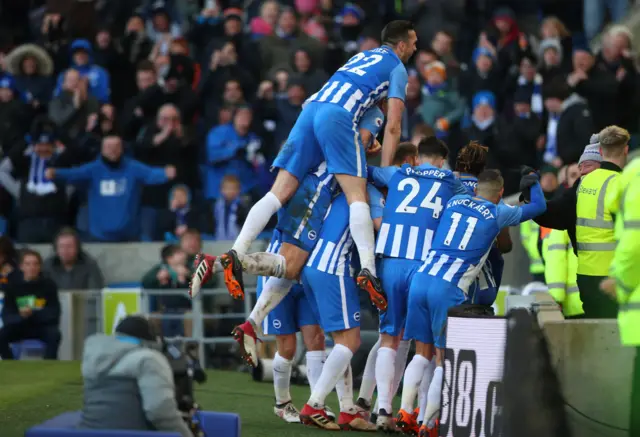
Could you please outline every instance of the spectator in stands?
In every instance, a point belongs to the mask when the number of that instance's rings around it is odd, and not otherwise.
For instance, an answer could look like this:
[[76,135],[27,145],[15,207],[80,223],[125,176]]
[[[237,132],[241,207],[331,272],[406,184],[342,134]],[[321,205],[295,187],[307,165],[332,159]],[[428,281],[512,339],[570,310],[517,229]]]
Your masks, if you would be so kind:
[[275,31],[280,11],[280,6],[278,1],[274,0],[267,0],[261,5],[259,16],[253,18],[250,23],[250,30],[254,38],[272,35]]
[[169,197],[169,204],[167,209],[161,211],[158,216],[158,230],[160,234],[164,236],[165,241],[173,242],[181,239],[188,229],[200,229],[205,231],[211,228],[210,208],[199,208],[193,204],[192,199],[191,190],[186,185],[180,184],[174,186],[171,190]]
[[481,47],[477,47],[473,53],[472,62],[461,74],[460,83],[459,87],[461,96],[466,99],[466,103],[470,108],[473,97],[477,92],[485,90],[498,94],[501,88],[501,78],[494,67],[495,59],[493,53],[488,49]]
[[425,80],[425,83],[422,89],[422,102],[420,108],[420,113],[423,121],[434,128],[439,138],[445,138],[448,136],[450,129],[458,124],[465,112],[465,106],[464,101],[456,90],[447,81],[447,70],[444,63],[437,61],[426,65],[422,73]]
[[13,147],[23,143],[25,135],[28,131],[31,123],[30,117],[32,116],[33,111],[20,100],[14,79],[10,76],[0,77],[0,152],[2,152],[2,156],[8,155]]
[[[517,72],[507,79],[506,87],[504,93],[507,98],[507,104],[516,103],[509,98],[521,92],[520,96],[527,94],[531,96],[530,107],[530,111],[538,116],[542,116],[544,109],[542,94],[543,76],[536,71],[536,64],[537,60],[534,54],[530,51],[524,51],[521,55]],[[511,114],[513,107],[509,107],[505,106],[504,110],[507,114]]]
[[232,123],[214,127],[207,136],[207,161],[208,165],[205,188],[205,196],[209,199],[219,198],[221,183],[224,177],[229,174],[237,176],[241,182],[242,192],[245,193],[255,185],[255,175],[253,166],[250,162],[252,155],[256,155],[260,149],[261,145],[260,137],[250,131],[253,115],[251,108],[247,107],[237,109]]
[[182,250],[186,253],[187,257],[186,266],[194,266],[194,262],[195,258],[202,250],[202,238],[201,234],[199,230],[194,228],[188,228],[182,235],[180,239],[180,246]]
[[3,234],[0,238],[0,291],[4,291],[4,289],[9,282],[15,280],[20,276],[20,272],[17,268],[18,260],[18,255],[13,243],[9,237]]
[[147,166],[135,160],[124,156],[121,137],[110,135],[103,138],[101,156],[94,161],[79,167],[67,169],[50,168],[46,169],[46,178],[50,180],[65,181],[74,184],[88,184],[89,231],[88,240],[112,242],[138,240],[140,236],[140,193],[143,185],[162,184],[175,177],[176,173],[175,167],[155,168]]
[[409,74],[405,102],[405,113],[403,114],[402,127],[402,133],[401,137],[403,141],[407,141],[411,139],[411,134],[417,124],[421,122],[421,118],[419,110],[422,101],[422,97],[420,79],[418,73],[412,70]]
[[173,19],[170,13],[176,11],[170,11],[167,4],[161,0],[153,2],[149,11],[149,18],[146,23],[147,33],[151,39],[158,43],[169,43],[174,38],[180,37],[182,33],[180,24],[177,20]]
[[259,46],[263,64],[262,67],[263,74],[269,73],[272,69],[283,68],[287,68],[290,63],[291,56],[295,47],[301,47],[310,53],[314,62],[318,62],[322,59],[323,49],[319,42],[305,34],[299,30],[295,10],[289,7],[283,7],[278,18],[276,29],[274,34],[267,36],[260,40]]
[[15,81],[15,87],[25,101],[35,109],[44,109],[50,101],[54,83],[52,79],[53,69],[53,61],[47,52],[40,47],[34,44],[25,44],[17,47],[6,56],[5,63],[7,70],[13,77]]
[[98,28],[95,36],[93,58],[95,65],[101,66],[109,75],[111,88],[110,101],[119,106],[124,102],[130,81],[129,76],[131,72],[128,66],[127,60],[124,56],[122,48],[113,37],[108,27]]
[[543,154],[543,161],[559,169],[564,165],[577,162],[581,155],[585,144],[589,144],[590,135],[594,130],[592,116],[586,101],[578,95],[571,92],[566,80],[561,77],[556,77],[549,83],[545,82],[543,87],[544,105],[549,114],[546,129],[545,144]]
[[41,274],[42,259],[39,253],[29,249],[24,249],[20,258],[20,269],[23,277],[8,282],[4,290],[4,302],[2,313],[3,326],[0,330],[0,357],[4,360],[14,359],[10,344],[28,339],[38,339],[45,344],[44,359],[57,359],[61,335],[59,328],[61,310],[58,295],[58,290],[55,283]]
[[85,341],[82,364],[82,374],[84,382],[84,399],[81,418],[78,429],[108,430],[156,431],[176,433],[183,437],[194,437],[183,420],[177,406],[173,374],[166,357],[160,352],[161,345],[150,322],[141,316],[127,316],[116,327],[114,336],[99,334],[90,336]]
[[233,175],[228,175],[223,178],[220,191],[222,196],[214,203],[215,236],[217,240],[221,240],[234,241],[238,234],[243,223],[243,219],[248,212],[240,197],[241,191],[241,185],[239,179]]
[[562,47],[560,41],[556,39],[544,39],[539,46],[539,56],[542,61],[539,67],[539,72],[543,78],[543,82],[549,83],[554,77],[562,75],[568,72],[567,69],[563,63],[563,57],[569,55],[563,53]]
[[296,78],[300,81],[304,88],[311,94],[317,92],[324,84],[328,80],[328,75],[314,64],[310,53],[303,48],[299,48],[294,52],[291,66],[292,70],[295,74]]
[[136,137],[138,132],[147,120],[145,118],[145,114],[140,106],[141,98],[145,91],[156,85],[158,80],[155,67],[151,61],[143,60],[137,64],[135,81],[138,94],[131,98],[124,104],[124,108],[122,112],[121,125],[123,132],[123,136],[127,139],[132,139]]
[[[91,57],[92,53],[91,43],[84,39],[77,39],[70,45],[71,59],[71,68],[79,72],[82,78],[87,78],[87,90],[88,94],[94,97],[101,103],[110,101],[110,78],[107,72],[100,66],[93,64]],[[64,71],[58,77],[57,87],[55,93],[57,96],[63,88],[63,84],[66,80],[66,75]]]
[[546,199],[549,200],[555,198],[559,191],[558,169],[553,166],[549,165],[544,165],[540,170],[540,184]]
[[[545,18],[540,25],[540,34],[541,40],[554,39],[560,41],[561,52],[568,54],[573,52],[573,40],[570,32],[561,20],[554,16],[550,16]],[[567,57],[564,61],[564,67],[571,68],[571,60]]]
[[147,36],[142,16],[138,15],[133,15],[128,20],[126,27],[125,35],[121,38],[120,43],[122,47],[124,57],[130,65],[134,66],[138,65],[141,61],[146,60],[149,56],[153,47],[153,41]]
[[[185,183],[189,186],[195,186],[196,166],[196,148],[188,133],[183,127],[178,109],[173,104],[165,104],[160,109],[154,124],[143,129],[138,136],[138,140],[134,146],[134,157],[141,162],[150,166],[163,167],[171,165],[176,167],[176,173],[175,182]],[[163,239],[163,235],[158,233],[156,224],[158,213],[166,208],[173,181],[168,181],[164,184],[143,187],[142,198],[142,211],[141,209],[143,239],[147,241],[158,241]]]
[[101,290],[104,286],[104,277],[97,263],[89,254],[82,250],[80,239],[76,230],[70,227],[64,227],[57,235],[54,241],[54,247],[55,253],[45,260],[43,267],[43,272],[55,282],[59,289],[64,290],[90,290],[94,291]]
[[[142,278],[142,287],[151,290],[177,290],[164,295],[156,296],[155,303],[156,311],[173,314],[185,314],[191,310],[191,301],[185,294],[189,287],[189,282],[192,272],[190,268],[186,266],[187,254],[177,245],[166,245],[161,252],[161,262],[148,271]],[[164,336],[175,336],[177,328],[175,320],[167,320],[168,323],[162,323]],[[190,320],[185,319],[183,323],[178,324],[183,325],[185,336],[190,337],[192,324]]]
[[96,116],[99,110],[99,101],[93,96],[88,93],[88,79],[81,76],[80,72],[74,69],[68,69],[64,74],[64,81],[62,85],[60,93],[50,102],[48,114],[51,120],[58,126],[60,131],[65,133],[66,137],[75,140],[79,135],[85,131],[90,116]]
[[74,151],[70,148],[65,149],[59,145],[54,125],[47,119],[42,117],[35,120],[30,135],[31,139],[30,143],[26,148],[16,147],[4,159],[0,165],[0,183],[17,201],[18,230],[17,235],[19,241],[26,243],[42,243],[51,241],[56,233],[67,221],[67,196],[64,184],[60,181],[56,182],[49,181],[45,177],[46,170],[52,165],[64,167],[77,163]]
[[437,59],[444,63],[450,78],[454,79],[457,77],[460,65],[454,54],[454,35],[445,29],[440,29],[435,34],[431,42],[431,49],[437,57]]
[[[487,164],[488,168],[500,168],[499,152],[497,152],[499,138],[496,123],[496,97],[491,91],[480,91],[473,97],[472,106],[471,125],[464,130],[465,138],[465,144],[470,141],[475,141],[489,148],[489,154],[487,160]],[[451,156],[457,156],[457,150],[451,150]]]
[[585,46],[579,46],[574,49],[573,58],[573,72],[568,75],[567,81],[573,91],[586,100],[591,111],[595,130],[600,130],[607,126],[615,124],[618,112],[616,107],[619,87],[619,83],[616,78],[615,74],[605,69],[595,67],[595,59],[589,48]]
[[83,161],[90,161],[94,160],[99,156],[103,137],[110,134],[116,130],[115,110],[113,105],[109,104],[103,104],[97,114],[92,114],[88,117],[85,131],[76,139],[78,152],[82,155]]

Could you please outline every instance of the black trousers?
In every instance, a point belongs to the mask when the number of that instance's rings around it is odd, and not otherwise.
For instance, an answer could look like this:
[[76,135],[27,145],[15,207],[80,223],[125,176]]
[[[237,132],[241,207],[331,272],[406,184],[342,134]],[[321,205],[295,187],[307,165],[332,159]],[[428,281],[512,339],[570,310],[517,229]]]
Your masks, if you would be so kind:
[[57,359],[59,346],[61,339],[61,334],[57,325],[42,325],[36,324],[28,320],[24,320],[18,323],[7,325],[0,329],[0,357],[4,360],[8,360],[15,359],[9,344],[16,342],[29,339],[36,339],[42,341],[45,345],[44,359],[49,359],[53,360]]
[[618,303],[600,290],[600,283],[607,277],[599,276],[590,276],[577,274],[577,282],[581,299],[583,304],[584,318],[617,318],[618,310]]

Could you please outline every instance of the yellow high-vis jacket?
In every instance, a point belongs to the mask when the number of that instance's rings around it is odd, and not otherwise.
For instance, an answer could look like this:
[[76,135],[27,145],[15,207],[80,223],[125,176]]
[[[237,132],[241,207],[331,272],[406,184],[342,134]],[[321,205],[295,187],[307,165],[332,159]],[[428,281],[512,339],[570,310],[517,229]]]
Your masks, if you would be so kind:
[[577,271],[578,261],[577,257],[574,253],[567,231],[559,230],[552,230],[544,238],[542,244],[542,252],[545,268],[545,281],[550,293],[556,302],[562,305],[563,313],[566,317],[577,316],[583,314],[582,304],[577,283]]
[[618,322],[622,344],[628,346],[640,346],[640,159],[635,159],[628,164],[610,191],[608,191],[606,200],[608,207],[616,217],[615,234],[618,242],[610,268],[610,276],[616,280],[616,290],[619,307]]
[[540,226],[532,220],[529,220],[520,224],[520,235],[522,244],[529,258],[530,263],[529,268],[530,274],[544,274],[544,265],[538,246],[540,235]]

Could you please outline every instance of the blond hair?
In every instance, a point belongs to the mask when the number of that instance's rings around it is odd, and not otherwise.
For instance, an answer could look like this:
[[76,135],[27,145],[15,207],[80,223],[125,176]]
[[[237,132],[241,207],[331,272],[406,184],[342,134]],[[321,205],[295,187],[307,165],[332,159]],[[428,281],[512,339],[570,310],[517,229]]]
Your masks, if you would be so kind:
[[570,36],[571,34],[565,25],[558,17],[554,16],[550,16],[545,18],[541,24],[540,28],[542,29],[546,25],[550,25],[554,27],[557,31],[560,38],[565,38]]
[[603,150],[603,154],[618,156],[624,147],[627,146],[631,136],[627,130],[618,126],[613,125],[605,128],[598,134],[599,144]]

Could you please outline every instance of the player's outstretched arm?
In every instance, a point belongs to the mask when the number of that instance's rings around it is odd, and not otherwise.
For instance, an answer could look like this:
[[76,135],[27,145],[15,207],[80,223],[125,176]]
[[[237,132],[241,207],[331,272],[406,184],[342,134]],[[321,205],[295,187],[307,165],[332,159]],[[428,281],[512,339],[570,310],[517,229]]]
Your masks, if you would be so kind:
[[531,202],[520,207],[521,212],[520,223],[531,219],[545,212],[546,208],[546,201],[541,187],[539,183],[537,183],[531,187]]

